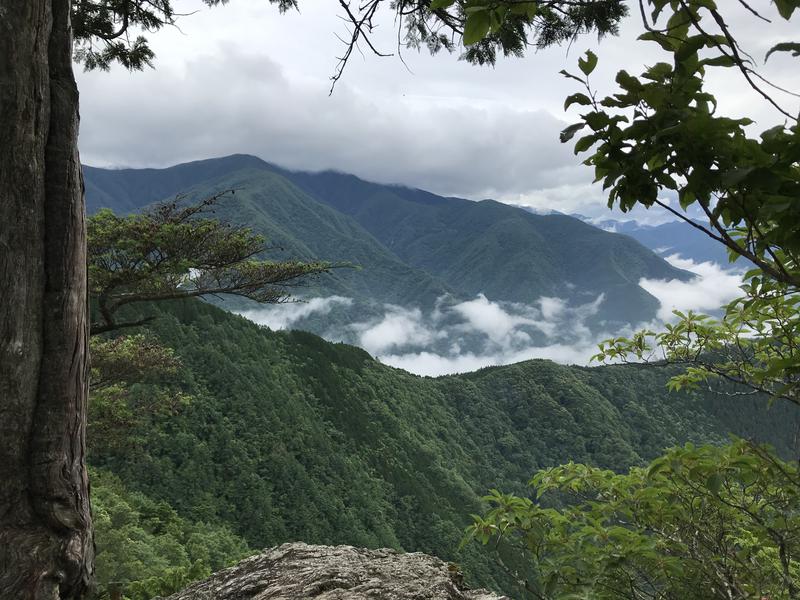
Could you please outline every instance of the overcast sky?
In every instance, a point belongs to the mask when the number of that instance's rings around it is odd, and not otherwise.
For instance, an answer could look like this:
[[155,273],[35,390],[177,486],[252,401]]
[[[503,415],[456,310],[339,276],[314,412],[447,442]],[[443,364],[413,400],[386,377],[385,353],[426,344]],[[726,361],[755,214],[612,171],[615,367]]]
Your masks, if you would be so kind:
[[[591,174],[558,138],[558,132],[576,116],[563,113],[563,98],[576,88],[557,73],[562,69],[576,70],[576,61],[587,47],[596,50],[601,61],[592,79],[601,91],[613,92],[613,74],[621,67],[637,73],[646,65],[663,59],[654,44],[634,41],[642,25],[631,17],[618,38],[584,38],[571,47],[532,53],[524,59],[501,59],[495,69],[475,67],[445,53],[434,57],[411,50],[404,51],[406,67],[399,59],[354,55],[332,97],[327,94],[341,44],[334,34],[345,34],[337,2],[330,0],[301,0],[301,13],[281,15],[264,0],[234,0],[226,6],[208,9],[198,0],[175,0],[178,11],[196,13],[180,20],[180,30],[165,30],[150,37],[157,55],[156,69],[132,74],[118,68],[109,72],[77,73],[81,96],[81,150],[83,162],[97,166],[163,167],[190,160],[247,152],[289,168],[311,170],[334,168],[380,182],[407,184],[440,193],[474,199],[491,198],[514,203],[597,216],[608,215],[600,188],[591,184]],[[792,28],[776,17],[773,26],[756,21],[731,0],[721,2],[740,42],[759,61],[774,43],[792,39]],[[725,113],[755,117],[760,129],[781,122],[731,71],[709,79]],[[788,88],[800,91],[800,71],[795,58],[775,56],[764,72]],[[383,50],[396,51],[396,31],[389,17],[377,39]],[[653,212],[636,217],[656,223],[664,216]],[[765,14],[775,16],[769,1],[759,0]],[[796,98],[786,104],[797,111]]]

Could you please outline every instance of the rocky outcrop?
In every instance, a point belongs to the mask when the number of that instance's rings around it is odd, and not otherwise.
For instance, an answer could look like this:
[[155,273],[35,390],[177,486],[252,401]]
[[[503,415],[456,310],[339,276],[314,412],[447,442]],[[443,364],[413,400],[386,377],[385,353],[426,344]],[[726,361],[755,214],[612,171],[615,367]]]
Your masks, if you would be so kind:
[[320,546],[301,543],[287,543],[244,560],[235,566],[212,575],[209,579],[194,584],[179,593],[170,596],[168,600],[296,600],[305,599],[328,600],[509,600],[504,597],[482,590],[469,590],[464,587],[458,570],[437,558],[421,553],[402,553],[389,549],[372,550],[343,546]]

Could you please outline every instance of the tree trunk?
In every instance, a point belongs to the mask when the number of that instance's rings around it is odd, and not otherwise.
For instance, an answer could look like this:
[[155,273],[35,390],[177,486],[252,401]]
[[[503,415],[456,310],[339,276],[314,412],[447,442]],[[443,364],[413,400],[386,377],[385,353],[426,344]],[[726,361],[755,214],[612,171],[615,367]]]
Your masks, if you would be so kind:
[[70,0],[0,0],[0,600],[74,599],[83,597],[91,581],[94,551],[85,462],[85,434],[87,391],[87,350],[86,237],[81,174],[77,149],[78,97],[71,62]]

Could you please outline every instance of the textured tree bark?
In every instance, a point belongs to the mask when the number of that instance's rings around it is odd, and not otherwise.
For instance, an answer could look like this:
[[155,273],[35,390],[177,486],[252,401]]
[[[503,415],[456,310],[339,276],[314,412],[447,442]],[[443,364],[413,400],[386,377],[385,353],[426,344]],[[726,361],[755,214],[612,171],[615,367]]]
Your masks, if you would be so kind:
[[87,393],[87,343],[86,242],[82,183],[77,149],[78,97],[71,62],[70,0],[0,0],[0,600],[78,599],[85,595],[92,577],[94,552],[85,461],[85,428]]

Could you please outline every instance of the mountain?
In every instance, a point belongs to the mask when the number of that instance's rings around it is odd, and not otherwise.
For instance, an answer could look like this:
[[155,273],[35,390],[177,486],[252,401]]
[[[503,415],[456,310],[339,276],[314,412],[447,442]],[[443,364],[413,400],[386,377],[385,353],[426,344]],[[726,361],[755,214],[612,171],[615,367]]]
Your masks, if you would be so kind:
[[671,279],[690,279],[690,275],[674,268],[628,238],[611,234],[564,215],[539,215],[491,200],[476,202],[455,198],[446,198],[415,189],[369,183],[352,176],[334,172],[312,173],[285,172],[286,176],[314,196],[355,219],[403,260],[438,276],[450,285],[471,295],[482,293],[492,299],[530,303],[543,296],[569,297],[585,301],[606,294],[600,318],[619,323],[636,323],[651,318],[658,307],[658,301],[637,285],[640,278]]
[[336,263],[349,263],[358,267],[336,269],[312,283],[311,288],[302,290],[305,295],[336,295],[354,299],[355,303],[348,306],[339,306],[334,317],[350,322],[365,315],[365,307],[387,303],[433,305],[439,297],[455,295],[455,291],[437,278],[400,260],[350,217],[316,201],[279,174],[265,169],[241,168],[186,189],[188,196],[199,198],[227,189],[233,189],[237,192],[215,208],[215,216],[227,221],[244,224],[265,236],[273,247],[269,252],[270,259],[312,259],[321,258]]
[[172,197],[187,190],[200,182],[215,178],[243,168],[262,168],[266,163],[255,157],[244,155],[235,155],[222,158],[186,163],[164,169],[104,169],[83,165],[85,189],[86,209],[90,215],[102,208],[109,208],[118,214],[127,214],[135,212],[151,203]]
[[[133,212],[155,202],[181,194],[191,198],[202,198],[224,190],[236,190],[235,194],[215,207],[215,216],[231,222],[244,224],[266,237],[270,246],[269,257],[273,259],[324,259],[332,262],[351,263],[359,268],[339,268],[298,290],[304,296],[340,296],[356,302],[335,304],[324,319],[307,319],[304,325],[321,333],[337,323],[351,323],[369,316],[379,316],[384,303],[433,305],[438,298],[454,295],[453,290],[436,278],[399,260],[351,218],[317,202],[282,176],[264,167],[265,163],[253,157],[241,156],[184,165],[162,170],[127,170],[113,171],[84,167],[84,175],[87,182],[87,208],[90,214],[106,206],[120,215]],[[220,305],[233,309],[254,308],[254,303],[228,297]]]
[[[612,219],[606,219],[601,221],[591,220],[593,224],[608,231],[623,234],[629,236],[661,256],[666,257],[677,253],[683,258],[692,260],[696,262],[714,262],[723,266],[729,266],[728,254],[724,246],[684,221],[674,221],[658,225],[646,225],[633,221],[620,221]],[[578,216],[585,221],[589,219]]]
[[[723,442],[730,432],[772,442],[781,454],[796,456],[795,430],[800,424],[797,412],[778,403],[768,410],[762,400],[749,396],[733,398],[701,392],[669,393],[664,385],[673,370],[633,365],[589,368],[567,367],[540,360],[487,369],[465,375],[434,378],[420,377],[382,364],[357,347],[331,343],[306,332],[273,332],[200,301],[183,301],[147,308],[159,317],[146,327],[184,361],[179,384],[193,400],[176,414],[144,418],[129,435],[131,443],[89,450],[94,468],[113,473],[130,490],[126,494],[143,494],[148,500],[138,499],[141,528],[153,528],[158,518],[177,523],[174,531],[195,529],[200,522],[229,531],[228,547],[239,553],[237,539],[244,539],[250,548],[262,548],[290,541],[394,548],[426,552],[461,563],[469,581],[511,591],[501,572],[475,544],[455,552],[470,515],[481,511],[481,498],[491,487],[525,495],[526,483],[536,470],[571,460],[621,471],[657,456],[665,447],[688,442]],[[126,543],[98,537],[100,552],[109,552],[107,545]],[[137,537],[131,533],[131,544],[144,544]]]
[[351,175],[333,172],[309,173],[288,171],[244,154],[157,169],[110,170],[84,167],[88,212],[107,207],[123,215],[180,193],[196,199],[226,188],[236,188],[236,196],[220,207],[218,215],[251,227],[282,249],[272,256],[326,259],[358,264],[360,271],[337,271],[306,292],[310,295],[339,295],[356,301],[336,308],[333,314],[295,324],[320,333],[350,325],[354,319],[375,318],[386,304],[432,310],[438,298],[450,298],[450,304],[483,295],[494,301],[533,304],[543,297],[559,297],[576,307],[602,298],[591,326],[606,330],[651,319],[658,309],[658,301],[637,285],[640,278],[689,280],[691,275],[672,266],[630,238],[606,232],[564,215],[538,215],[490,200],[478,202],[439,196],[421,190],[367,182]]

